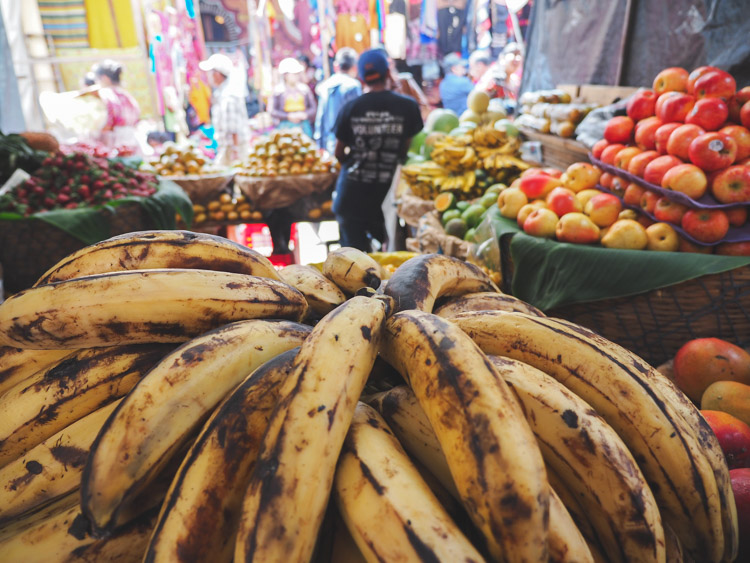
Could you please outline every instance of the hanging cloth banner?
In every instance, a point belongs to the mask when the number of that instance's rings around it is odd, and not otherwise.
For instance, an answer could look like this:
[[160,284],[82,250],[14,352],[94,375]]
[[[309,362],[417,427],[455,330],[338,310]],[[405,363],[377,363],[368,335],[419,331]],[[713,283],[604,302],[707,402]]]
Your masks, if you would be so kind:
[[85,48],[89,47],[86,11],[83,0],[39,0],[38,5],[44,31],[52,40],[55,48]]
[[103,49],[136,47],[138,43],[131,5],[131,0],[85,0],[86,14],[88,25],[88,38],[91,48]]

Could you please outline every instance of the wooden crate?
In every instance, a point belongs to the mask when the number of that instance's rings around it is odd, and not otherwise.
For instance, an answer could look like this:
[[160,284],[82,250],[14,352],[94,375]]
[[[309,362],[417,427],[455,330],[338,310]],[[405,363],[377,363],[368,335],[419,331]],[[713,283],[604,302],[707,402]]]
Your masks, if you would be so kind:
[[582,161],[588,161],[588,150],[586,146],[579,142],[572,139],[563,138],[555,135],[541,133],[527,128],[520,128],[520,130],[525,138],[529,141],[537,141],[541,143],[541,160],[538,164],[559,169],[564,170],[572,163]]

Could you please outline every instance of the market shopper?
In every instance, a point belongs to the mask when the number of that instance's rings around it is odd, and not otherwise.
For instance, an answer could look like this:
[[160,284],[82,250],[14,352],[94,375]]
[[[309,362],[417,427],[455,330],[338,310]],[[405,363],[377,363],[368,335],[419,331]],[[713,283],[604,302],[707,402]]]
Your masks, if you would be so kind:
[[476,50],[469,57],[468,64],[469,62],[469,76],[474,84],[478,83],[489,69],[492,62],[491,58],[488,52],[483,50]]
[[338,115],[342,107],[349,101],[358,97],[362,94],[361,83],[356,79],[358,55],[354,49],[349,47],[343,47],[337,52],[333,64],[334,74],[319,84],[317,89],[318,101],[314,137],[319,147],[324,149],[333,155],[336,145],[336,138],[334,127]]
[[109,148],[128,149],[136,153],[140,152],[140,145],[137,138],[136,126],[140,119],[140,108],[134,97],[126,90],[122,86],[121,82],[123,69],[121,64],[113,60],[107,59],[95,66],[93,72],[98,86],[94,91],[106,106],[107,118],[104,127],[100,133],[100,141]]
[[216,161],[224,165],[228,165],[235,161],[242,159],[246,155],[249,136],[248,123],[248,116],[242,89],[233,85],[230,79],[234,71],[234,66],[231,60],[225,55],[217,53],[212,55],[206,60],[199,63],[199,67],[208,74],[208,81],[213,90],[211,101],[211,120],[214,131],[214,138],[218,146]]
[[313,92],[304,81],[305,66],[294,58],[286,58],[279,63],[278,71],[282,78],[282,82],[276,90],[271,100],[270,113],[278,128],[288,128],[299,127],[309,138],[313,136],[312,126],[316,112],[316,105]]
[[467,76],[467,71],[468,63],[456,53],[451,53],[444,58],[443,64],[445,76],[441,82],[439,88],[442,102],[444,108],[454,111],[457,115],[461,115],[467,108],[467,99],[474,86],[471,81]]
[[337,144],[335,154],[342,167],[337,183],[333,207],[339,226],[341,244],[367,251],[372,250],[372,239],[384,244],[386,236],[385,223],[381,207],[391,185],[397,165],[405,158],[412,137],[424,127],[418,104],[414,99],[392,92],[388,85],[389,66],[387,56],[380,50],[369,50],[361,55],[358,64],[359,76],[368,91],[343,107],[336,125]]

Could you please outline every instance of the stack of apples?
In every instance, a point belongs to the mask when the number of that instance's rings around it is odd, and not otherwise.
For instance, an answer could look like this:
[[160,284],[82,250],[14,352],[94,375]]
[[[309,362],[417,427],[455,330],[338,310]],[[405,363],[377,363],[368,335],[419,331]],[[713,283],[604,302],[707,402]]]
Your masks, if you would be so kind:
[[643,220],[633,209],[624,209],[619,197],[596,188],[603,176],[600,169],[587,162],[578,162],[570,165],[565,172],[548,168],[532,168],[526,171],[497,197],[501,215],[507,218],[515,219],[526,234],[570,243],[583,244],[601,243],[604,247],[611,248],[641,250],[677,251],[679,247],[679,236],[673,227],[665,222],[645,225]]
[[[652,89],[640,89],[627,103],[627,116],[616,116],[608,122],[602,139],[592,147],[592,155],[602,162],[643,179],[646,183],[684,194],[688,199],[682,201],[699,200],[710,207],[684,205],[616,174],[604,173],[600,181],[601,185],[621,196],[626,204],[639,206],[658,220],[678,225],[693,239],[703,245],[691,244],[687,239],[681,238],[681,251],[711,252],[714,245],[726,237],[730,227],[741,227],[746,223],[750,192],[750,86],[737,90],[735,79],[728,73],[712,66],[702,66],[689,73],[685,69],[674,67],[663,70],[655,78]],[[750,254],[750,241],[720,244],[716,251],[725,254]]]

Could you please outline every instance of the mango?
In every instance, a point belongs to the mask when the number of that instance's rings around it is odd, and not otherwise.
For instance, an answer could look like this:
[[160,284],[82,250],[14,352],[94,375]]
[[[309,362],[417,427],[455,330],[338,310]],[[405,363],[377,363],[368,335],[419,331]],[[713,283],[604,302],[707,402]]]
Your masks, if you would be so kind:
[[702,396],[700,405],[702,410],[709,410],[720,411],[728,413],[750,425],[750,385],[745,384],[734,381],[717,381],[707,387]]

